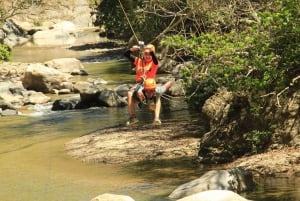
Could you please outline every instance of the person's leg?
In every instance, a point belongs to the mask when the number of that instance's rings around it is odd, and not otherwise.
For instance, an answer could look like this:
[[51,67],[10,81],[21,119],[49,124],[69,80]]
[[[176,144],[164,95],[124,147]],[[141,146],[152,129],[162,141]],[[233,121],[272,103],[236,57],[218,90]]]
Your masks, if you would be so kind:
[[128,110],[130,117],[132,115],[131,110],[132,101],[133,91],[131,90],[129,90],[127,94],[127,100],[128,106]]
[[156,99],[154,113],[154,119],[153,124],[158,125],[162,124],[161,123],[160,119],[161,103],[161,95],[164,93],[171,87],[172,83],[173,82],[169,81],[167,82],[162,86],[158,87],[157,86],[156,93]]
[[134,94],[132,91],[128,91],[128,95],[127,99],[128,97],[127,103],[128,101],[128,108],[130,117],[129,118],[127,122],[125,123],[128,125],[136,123],[138,123],[138,119],[136,117],[136,113],[135,109],[137,102],[135,101]]
[[144,87],[141,85],[137,88],[136,94],[137,93],[138,100],[138,104],[139,108],[143,108],[143,107],[146,103],[146,98],[143,92]]
[[160,118],[161,102],[161,97],[159,94],[156,98],[154,113],[154,119],[153,124],[158,125],[162,124],[161,123]]

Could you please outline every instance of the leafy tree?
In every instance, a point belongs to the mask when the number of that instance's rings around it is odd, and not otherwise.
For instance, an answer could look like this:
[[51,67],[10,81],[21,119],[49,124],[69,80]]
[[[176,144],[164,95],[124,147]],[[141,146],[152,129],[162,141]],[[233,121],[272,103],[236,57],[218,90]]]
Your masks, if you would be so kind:
[[107,32],[112,33],[113,33],[115,37],[119,37],[126,38],[130,37],[132,34],[132,32],[122,9],[122,5],[128,18],[134,29],[136,29],[135,10],[137,10],[141,4],[140,0],[135,1],[129,0],[122,0],[120,6],[119,0],[104,0],[99,4],[98,9],[98,13],[97,20],[96,24],[100,26],[104,26]]
[[[168,35],[180,34],[189,37],[193,34],[199,35],[203,32],[208,32],[212,30],[220,32],[230,31],[232,29],[241,29],[249,24],[254,23],[258,19],[254,11],[255,7],[260,6],[265,3],[247,0],[227,0],[221,1],[217,0],[207,1],[185,0],[135,0],[121,0],[123,6],[135,31],[145,39],[145,41],[159,41]],[[99,16],[97,21],[99,26],[104,26],[106,31],[115,33],[118,36],[128,37],[133,34],[130,29],[119,4],[119,0],[103,0],[98,7]]]
[[0,0],[0,22],[2,23],[7,19],[16,15],[20,14],[24,12],[23,10],[28,8],[33,5],[40,5],[42,4],[44,0],[9,0],[11,1],[4,0]]
[[[183,77],[185,81],[190,102],[198,107],[202,105],[205,100],[203,97],[207,97],[219,86],[224,86],[233,91],[243,91],[250,95],[248,96],[258,104],[263,104],[263,99],[260,97],[267,94],[278,94],[289,85],[292,79],[299,74],[299,39],[299,5],[295,6],[292,0],[287,0],[283,1],[276,1],[276,4],[269,10],[257,13],[258,20],[256,24],[239,29],[234,29],[223,31],[212,31],[204,33],[187,38],[181,35],[174,35],[165,39],[161,44],[171,46],[176,50],[180,50],[181,54],[188,55],[199,64],[188,67],[183,70]],[[207,84],[214,81],[215,85]],[[212,87],[207,88],[208,85]]]
[[[4,0],[0,0],[0,23],[1,27],[5,20],[7,20],[7,19],[22,13],[24,12],[23,10],[28,8],[33,5],[41,5],[43,2],[43,0],[9,0],[11,1]],[[2,44],[0,44],[0,61],[6,60],[4,61],[6,61],[10,59],[11,57],[11,50],[6,45]]]
[[274,13],[265,13],[266,21],[270,26],[272,31],[271,36],[273,39],[272,47],[271,48],[275,50],[277,54],[281,56],[280,60],[279,65],[284,71],[286,75],[288,83],[296,76],[294,75],[300,75],[300,68],[299,70],[300,62],[300,19],[300,0],[285,0],[283,1],[277,1],[278,5],[278,10]]

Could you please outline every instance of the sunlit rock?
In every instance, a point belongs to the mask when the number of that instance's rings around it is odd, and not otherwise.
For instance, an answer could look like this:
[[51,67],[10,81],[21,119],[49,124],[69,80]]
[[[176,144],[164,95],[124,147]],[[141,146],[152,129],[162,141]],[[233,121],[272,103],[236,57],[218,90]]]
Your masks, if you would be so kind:
[[48,67],[42,64],[36,63],[38,64],[30,64],[26,69],[24,77],[22,81],[25,88],[29,90],[33,90],[41,92],[48,93],[52,91],[54,89],[61,89],[61,83],[67,81],[73,76],[69,75],[71,74],[63,73],[53,68]]
[[92,199],[91,201],[133,201],[135,200],[131,198],[131,197],[123,195],[119,195],[106,193],[101,195],[100,195]]
[[176,201],[251,201],[231,191],[225,190],[207,190],[209,191],[204,191],[199,193],[188,196],[178,200]]

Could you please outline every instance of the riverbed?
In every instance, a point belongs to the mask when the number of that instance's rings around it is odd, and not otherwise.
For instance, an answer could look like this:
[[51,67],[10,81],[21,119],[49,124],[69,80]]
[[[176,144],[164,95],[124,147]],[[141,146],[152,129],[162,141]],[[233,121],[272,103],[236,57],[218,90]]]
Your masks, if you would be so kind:
[[[206,167],[200,164],[196,164],[188,160],[168,161],[152,164],[142,164],[130,166],[99,164],[86,164],[67,155],[64,149],[64,144],[77,137],[108,127],[123,124],[127,118],[127,107],[122,108],[92,108],[84,110],[79,110],[52,112],[46,108],[42,108],[33,113],[1,117],[0,133],[0,200],[10,200],[25,201],[29,200],[58,201],[88,201],[100,194],[108,192],[128,195],[138,201],[157,201],[167,200],[166,196],[179,185],[198,177],[208,169],[220,167]],[[300,200],[300,179],[276,178],[278,179],[261,179],[259,187],[255,192],[243,194],[247,198],[259,201],[293,201]],[[107,61],[94,63],[84,63],[86,70],[90,73],[89,77],[102,78],[108,82],[108,87],[113,87],[118,84],[130,82],[134,75],[129,73],[130,65],[127,61]],[[71,57],[83,58],[91,53],[73,51],[67,48],[55,48],[19,47],[14,50],[14,61],[23,62],[42,62],[54,58],[70,56]],[[196,117],[187,108],[182,101],[178,102],[174,101],[169,107],[162,111],[162,119],[176,119],[181,118],[187,120]],[[147,122],[147,115],[141,110],[139,115],[144,116]]]

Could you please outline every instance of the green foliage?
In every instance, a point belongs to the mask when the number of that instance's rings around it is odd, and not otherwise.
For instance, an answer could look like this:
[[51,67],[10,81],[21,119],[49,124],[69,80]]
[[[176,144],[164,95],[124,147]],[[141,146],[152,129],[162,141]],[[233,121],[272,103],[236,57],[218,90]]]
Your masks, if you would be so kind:
[[11,56],[11,52],[9,48],[5,45],[4,44],[0,44],[0,61],[6,61],[10,60]]
[[[267,37],[267,33],[258,32],[254,29],[249,29],[240,32],[232,31],[228,33],[220,34],[215,32],[203,34],[199,36],[194,36],[187,40],[181,36],[168,37],[162,44],[165,45],[171,45],[174,47],[180,47],[191,53],[196,60],[200,63],[197,67],[190,67],[183,70],[182,76],[186,83],[187,91],[193,93],[194,98],[189,100],[197,106],[202,105],[195,101],[204,95],[199,93],[199,88],[202,88],[202,93],[206,94],[205,90],[208,89],[207,95],[212,93],[218,87],[223,86],[233,91],[245,91],[257,96],[257,90],[269,91],[272,90],[270,86],[274,80],[278,81],[280,78],[277,73],[280,71],[276,70],[277,62],[277,56],[268,50],[269,42]],[[203,72],[206,72],[206,79],[203,79]],[[187,70],[194,73],[185,73]],[[204,87],[207,85],[212,87]]]
[[[199,105],[199,101],[203,95],[199,93],[199,88],[206,90],[204,82],[209,85],[212,79],[215,82],[214,87],[223,86],[233,91],[243,91],[247,93],[252,100],[259,100],[258,104],[263,105],[263,99],[259,97],[263,94],[282,91],[290,82],[292,76],[299,75],[300,49],[299,5],[295,6],[292,0],[286,0],[278,4],[277,10],[259,13],[261,23],[249,26],[240,31],[234,29],[228,32],[222,33],[213,31],[194,36],[187,38],[181,35],[167,37],[161,44],[170,46],[176,49],[184,49],[184,55],[190,54],[194,61],[199,62],[197,66],[188,67],[184,69],[182,73],[185,84],[188,97],[195,96],[189,99],[191,104]],[[200,81],[199,78],[203,78],[202,73],[205,72],[210,79],[205,78]],[[201,92],[208,94],[213,91],[210,87],[208,92]]]
[[283,1],[279,1],[280,9],[279,11],[271,15],[270,18],[272,30],[273,30],[271,34],[273,39],[272,48],[276,50],[277,54],[281,55],[281,59],[279,64],[281,68],[285,70],[285,75],[290,79],[294,77],[295,75],[300,74],[300,68],[299,70],[300,62],[300,17],[300,4],[299,0],[285,0]]
[[[99,4],[98,8],[99,14],[97,18],[97,24],[101,26],[104,26],[107,31],[116,35],[114,36],[121,37],[129,37],[133,34],[120,4],[118,0],[104,0]],[[134,29],[137,30],[136,27],[137,27],[136,20],[135,12],[141,5],[141,0],[132,1],[130,0],[122,0],[121,2],[127,16]]]
[[[181,18],[181,16],[177,16],[176,13],[187,9],[189,2],[178,0],[173,1],[165,0],[164,1],[158,0],[151,1],[139,0],[120,0],[123,6],[135,33],[142,38],[138,39],[148,42],[152,40],[156,37],[173,23],[176,24]],[[126,19],[118,0],[103,0],[100,4],[97,9],[99,14],[97,18],[96,24],[100,26],[105,28],[107,32],[114,33],[115,37],[129,38],[133,35],[133,31],[131,29],[129,24]],[[188,23],[184,26],[188,27]],[[186,15],[182,14],[184,16]]]
[[247,149],[251,151],[249,152],[256,153],[263,151],[263,150],[270,141],[272,136],[272,132],[268,131],[264,131],[254,130],[252,131],[243,135],[243,136],[246,142],[245,146],[244,144],[244,149]]

